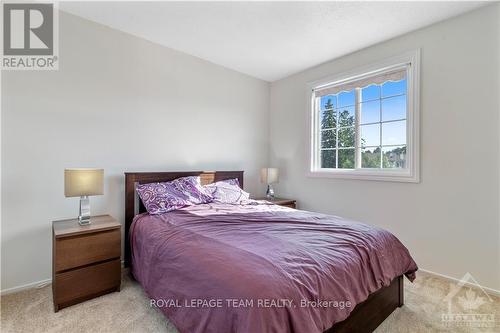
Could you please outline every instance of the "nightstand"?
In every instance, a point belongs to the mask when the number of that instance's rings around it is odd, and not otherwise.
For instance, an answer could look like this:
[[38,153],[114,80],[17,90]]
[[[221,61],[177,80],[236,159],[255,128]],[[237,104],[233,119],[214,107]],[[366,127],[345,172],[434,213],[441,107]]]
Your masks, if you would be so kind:
[[270,199],[266,197],[261,197],[263,198],[258,198],[255,200],[265,200],[277,205],[293,208],[295,209],[296,207],[296,200],[291,199],[279,198],[275,197],[275,198]]
[[53,235],[53,269],[52,279],[53,299],[55,311],[107,293],[120,290],[121,278],[121,225],[110,215],[91,216],[91,225],[80,226],[77,219],[54,221],[52,225]]

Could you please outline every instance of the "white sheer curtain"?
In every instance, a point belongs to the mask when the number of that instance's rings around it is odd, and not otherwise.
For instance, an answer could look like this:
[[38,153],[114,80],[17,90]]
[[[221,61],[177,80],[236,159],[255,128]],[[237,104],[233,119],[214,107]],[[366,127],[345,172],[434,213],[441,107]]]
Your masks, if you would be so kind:
[[350,91],[356,88],[362,88],[373,84],[380,85],[388,81],[399,81],[405,79],[407,74],[407,70],[406,67],[400,68],[395,69],[371,76],[333,84],[314,89],[315,97],[320,97],[328,95],[334,95],[340,92],[345,91]]

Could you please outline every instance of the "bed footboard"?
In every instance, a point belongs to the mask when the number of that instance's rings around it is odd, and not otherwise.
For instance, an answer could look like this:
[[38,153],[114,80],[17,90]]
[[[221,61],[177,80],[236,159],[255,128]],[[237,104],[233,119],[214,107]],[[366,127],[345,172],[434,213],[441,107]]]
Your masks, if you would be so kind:
[[384,287],[370,295],[368,299],[356,306],[348,318],[341,322],[337,323],[325,332],[328,333],[346,333],[348,332],[365,333],[373,332],[395,309],[404,305],[404,285],[403,274],[393,280],[389,286]]

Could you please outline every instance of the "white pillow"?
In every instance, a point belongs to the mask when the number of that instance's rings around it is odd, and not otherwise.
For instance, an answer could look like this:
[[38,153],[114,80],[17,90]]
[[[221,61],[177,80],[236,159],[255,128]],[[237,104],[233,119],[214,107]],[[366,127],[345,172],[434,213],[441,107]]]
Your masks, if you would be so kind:
[[213,197],[213,201],[222,203],[226,203],[235,204],[239,203],[243,200],[249,199],[250,194],[244,191],[240,188],[238,179],[231,179],[227,180],[220,181],[210,184],[205,185],[205,188],[211,193]]

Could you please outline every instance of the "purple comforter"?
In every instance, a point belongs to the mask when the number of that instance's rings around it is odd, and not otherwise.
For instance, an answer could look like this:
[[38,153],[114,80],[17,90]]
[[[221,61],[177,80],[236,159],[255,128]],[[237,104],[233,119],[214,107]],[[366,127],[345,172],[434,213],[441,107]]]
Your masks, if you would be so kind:
[[265,204],[251,205],[202,204],[155,216],[144,214],[136,216],[131,231],[133,273],[151,299],[152,305],[160,308],[180,332],[322,332],[347,317],[355,305],[365,300],[369,294],[389,284],[396,277],[404,273],[412,281],[415,277],[416,265],[408,251],[395,236],[385,230],[336,217]]

